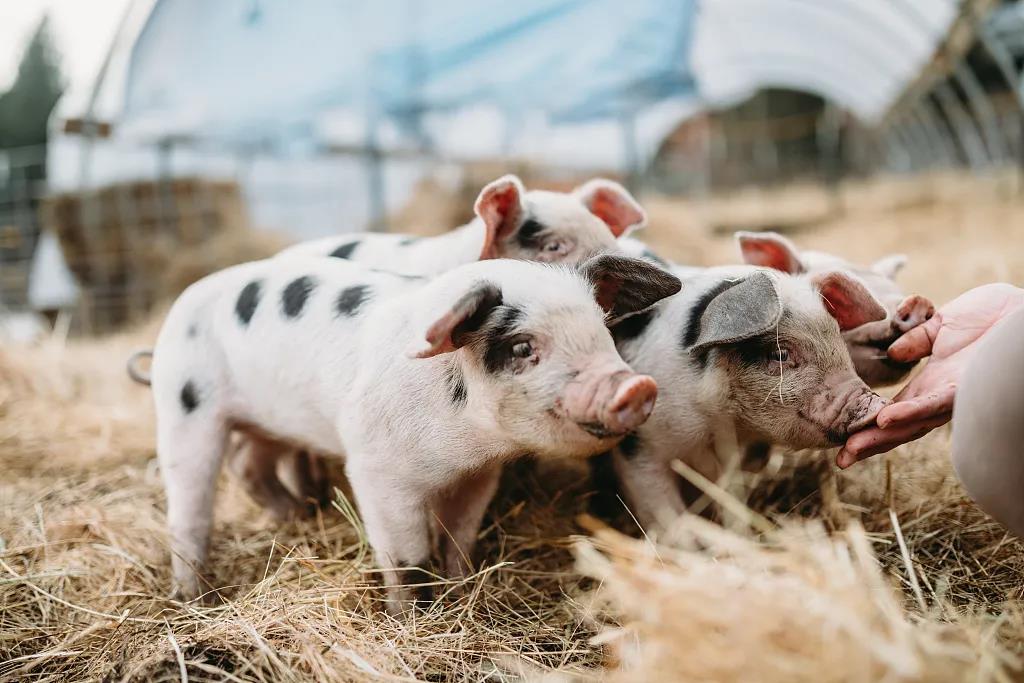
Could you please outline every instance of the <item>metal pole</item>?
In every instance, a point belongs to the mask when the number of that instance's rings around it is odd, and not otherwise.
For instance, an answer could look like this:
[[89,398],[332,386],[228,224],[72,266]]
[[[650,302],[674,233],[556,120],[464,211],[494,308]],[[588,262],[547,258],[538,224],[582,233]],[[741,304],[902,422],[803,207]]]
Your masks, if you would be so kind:
[[956,65],[954,72],[957,81],[967,98],[969,106],[980,129],[983,133],[983,137],[990,159],[1000,161],[1006,158],[1007,142],[999,125],[997,115],[984,88],[978,80],[973,70],[963,62]]
[[936,124],[928,118],[926,101],[919,101],[908,114],[907,130],[917,141],[921,152],[920,156],[924,165],[933,166],[953,165],[956,156],[951,154],[946,141],[939,131]]
[[[886,148],[887,156],[891,157],[893,146],[902,152],[907,164],[909,171],[917,171],[924,166],[921,149],[919,141],[911,129],[911,125],[905,121],[901,121],[894,124],[890,129],[889,139],[886,140]],[[893,166],[890,160],[889,165]]]
[[990,165],[990,161],[981,135],[975,123],[965,109],[954,91],[947,81],[943,81],[936,87],[935,92],[938,103],[957,136],[970,167],[976,169]]
[[978,33],[981,43],[988,52],[997,66],[1010,91],[1014,94],[1014,98],[1017,105],[1018,125],[1021,132],[1021,140],[1017,151],[1019,168],[1024,174],[1024,80],[1022,80],[1022,74],[1018,73],[1013,55],[991,30],[983,24]]
[[931,141],[934,151],[942,157],[947,165],[954,166],[958,165],[960,161],[960,151],[952,139],[953,132],[942,119],[935,103],[931,97],[925,97],[920,103],[917,114],[923,129]]

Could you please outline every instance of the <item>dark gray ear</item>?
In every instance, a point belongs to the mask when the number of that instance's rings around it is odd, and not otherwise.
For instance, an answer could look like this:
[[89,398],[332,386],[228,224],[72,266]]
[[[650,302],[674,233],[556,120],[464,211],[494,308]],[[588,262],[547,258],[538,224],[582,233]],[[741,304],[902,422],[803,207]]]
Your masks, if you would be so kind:
[[699,335],[690,350],[698,353],[711,346],[732,343],[759,336],[774,328],[778,323],[782,312],[778,295],[772,280],[766,273],[758,272],[721,291],[707,304],[699,323]]
[[625,317],[644,310],[659,301],[680,291],[682,284],[677,277],[653,264],[640,259],[614,254],[600,254],[589,259],[581,264],[580,270],[595,287],[595,297],[598,303],[609,315],[608,324],[613,324]]

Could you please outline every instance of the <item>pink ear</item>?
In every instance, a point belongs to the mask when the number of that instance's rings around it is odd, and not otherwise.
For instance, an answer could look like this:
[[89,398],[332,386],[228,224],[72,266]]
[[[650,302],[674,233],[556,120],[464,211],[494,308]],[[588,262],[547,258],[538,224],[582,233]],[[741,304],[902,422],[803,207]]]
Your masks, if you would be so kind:
[[491,282],[481,281],[475,283],[445,312],[430,325],[424,336],[425,343],[419,343],[408,351],[408,355],[415,358],[427,358],[440,354],[452,352],[465,344],[469,335],[479,329],[493,309],[501,304],[503,299],[501,290]]
[[812,277],[812,283],[817,286],[828,311],[838,323],[841,331],[853,329],[867,323],[884,319],[888,316],[885,309],[860,281],[842,271],[830,271]]
[[482,189],[474,205],[474,211],[481,219],[485,226],[485,237],[479,258],[480,260],[498,258],[500,254],[499,245],[513,233],[517,227],[522,213],[522,197],[526,192],[518,177],[508,174],[490,183]]
[[776,233],[770,232],[759,233],[747,232],[736,232],[736,238],[744,264],[766,267],[792,274],[800,274],[805,270],[800,260],[796,247],[786,238]]
[[644,225],[647,219],[644,211],[628,191],[617,182],[598,178],[591,180],[575,189],[574,193],[587,208],[592,213],[606,223],[613,234],[617,238]]

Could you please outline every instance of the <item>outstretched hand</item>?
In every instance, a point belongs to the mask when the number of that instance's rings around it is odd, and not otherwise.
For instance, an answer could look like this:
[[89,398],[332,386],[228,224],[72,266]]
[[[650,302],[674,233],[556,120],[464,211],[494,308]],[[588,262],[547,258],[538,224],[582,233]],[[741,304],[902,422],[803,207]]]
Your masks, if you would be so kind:
[[894,397],[893,402],[881,410],[876,419],[876,425],[851,435],[837,456],[837,465],[842,468],[920,437],[951,419],[956,388],[961,374],[974,352],[975,342],[983,336],[1000,320],[1024,304],[1024,290],[1007,284],[998,283],[978,287],[967,292],[942,307],[932,318],[901,336],[888,348],[888,355],[893,361],[912,362],[931,355],[923,370]]

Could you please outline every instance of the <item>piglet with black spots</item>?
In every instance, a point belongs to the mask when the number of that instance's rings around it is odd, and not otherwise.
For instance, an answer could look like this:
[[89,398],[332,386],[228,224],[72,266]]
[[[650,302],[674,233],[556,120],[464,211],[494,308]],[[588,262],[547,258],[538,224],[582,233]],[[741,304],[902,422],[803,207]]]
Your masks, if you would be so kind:
[[885,401],[857,376],[840,334],[886,316],[886,310],[859,281],[841,270],[796,276],[765,268],[733,266],[707,269],[687,280],[683,292],[617,324],[613,329],[621,356],[635,369],[654,377],[660,388],[659,405],[653,416],[611,451],[618,482],[636,518],[645,528],[666,524],[687,509],[672,462],[679,459],[713,481],[738,464],[741,445],[762,441],[797,448],[839,446],[853,432],[872,424]]
[[601,255],[572,268],[503,259],[465,265],[429,281],[414,280],[331,259],[277,259],[241,265],[207,277],[185,291],[171,309],[153,352],[152,383],[157,412],[158,456],[168,498],[168,517],[174,579],[182,597],[193,598],[216,586],[204,579],[216,479],[231,430],[344,458],[346,471],[387,589],[389,609],[400,611],[414,595],[407,585],[428,562],[435,542],[442,571],[451,576],[465,573],[486,506],[494,494],[502,463],[528,453],[543,457],[585,457],[607,449],[646,420],[655,405],[656,382],[631,370],[618,354],[606,323],[628,316],[680,290],[679,280],[647,263],[621,256]]
[[[410,276],[434,276],[458,266],[480,260],[500,258],[574,264],[599,252],[618,251],[618,239],[646,224],[646,214],[629,192],[617,182],[596,177],[567,192],[527,190],[519,178],[509,173],[484,186],[474,204],[475,219],[465,225],[433,237],[374,232],[353,233],[304,242],[282,251],[280,258],[319,256],[356,263]],[[310,502],[321,505],[326,501],[329,486],[325,468],[316,453],[286,448],[269,440],[234,434],[228,465],[254,498],[280,520],[310,513]]]
[[838,256],[828,253],[799,249],[787,238],[772,232],[737,232],[736,238],[744,263],[767,267],[795,275],[820,273],[839,270],[857,277],[885,307],[887,314],[885,318],[844,331],[843,336],[858,374],[871,386],[891,385],[904,379],[915,366],[917,362],[897,362],[888,358],[886,350],[897,338],[931,318],[935,311],[933,303],[922,295],[905,295],[894,279],[906,263],[907,257],[901,254],[889,255],[866,267],[857,266]]

